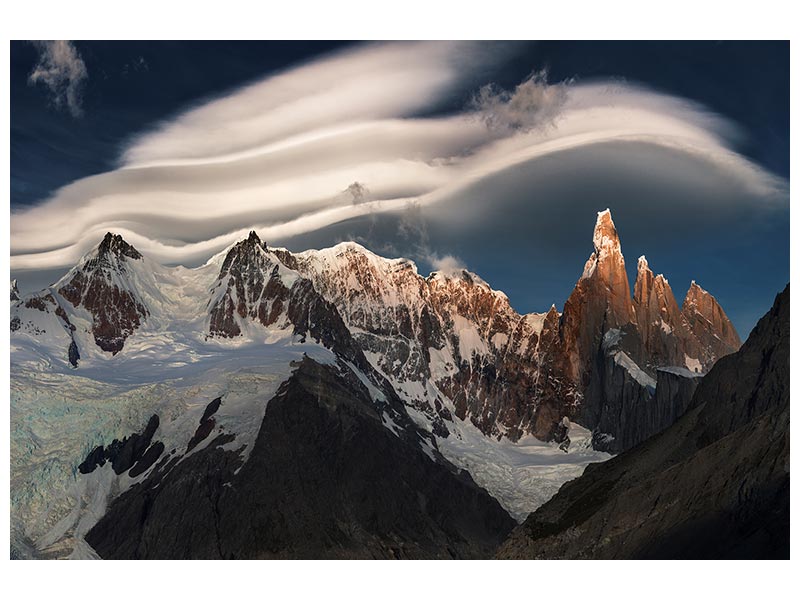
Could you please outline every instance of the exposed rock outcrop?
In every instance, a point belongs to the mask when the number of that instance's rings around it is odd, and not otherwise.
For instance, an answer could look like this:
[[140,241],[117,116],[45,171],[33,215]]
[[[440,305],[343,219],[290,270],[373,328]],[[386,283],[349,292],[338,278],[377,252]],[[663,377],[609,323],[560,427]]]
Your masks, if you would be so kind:
[[646,411],[646,407],[651,404],[656,388],[656,381],[640,368],[630,356],[631,348],[637,349],[638,337],[635,331],[627,335],[622,330],[612,329],[605,333],[601,347],[598,351],[586,395],[586,407],[580,418],[596,433],[593,437],[593,448],[614,453],[628,448],[636,443],[642,431],[637,416]]
[[567,376],[581,387],[588,385],[592,368],[591,364],[599,349],[605,332],[611,329],[620,329],[636,322],[620,241],[609,209],[599,212],[593,236],[594,251],[586,262],[583,273],[565,304],[561,324],[561,339],[569,368]]
[[499,558],[789,558],[789,290],[787,286],[738,352],[720,359],[698,386],[689,409],[675,424],[637,447],[606,462],[590,465],[581,477],[564,485],[558,493],[514,531],[498,552]]
[[[561,346],[556,352],[556,361],[567,365],[561,376],[583,394],[575,420],[594,431],[594,448],[615,452],[628,449],[674,421],[681,413],[688,399],[676,399],[675,411],[654,403],[658,369],[665,367],[686,368],[702,374],[720,357],[736,350],[739,345],[733,326],[710,295],[690,290],[690,296],[699,298],[679,309],[668,281],[663,275],[654,275],[645,257],[640,257],[632,301],[618,235],[609,211],[599,212],[593,237],[594,251],[587,262],[582,276],[565,305],[560,331]],[[663,421],[671,415],[673,421]]]
[[650,269],[646,257],[639,257],[633,300],[639,334],[641,338],[642,347],[641,352],[643,367],[651,370],[659,366],[686,366],[686,356],[696,357],[700,356],[700,351],[693,342],[696,341],[689,326],[676,301],[668,281],[662,274],[654,275]]
[[71,365],[76,368],[78,367],[78,363],[80,359],[80,354],[76,343],[74,339],[70,343],[68,350],[68,360]]
[[337,308],[318,293],[310,280],[303,278],[283,265],[272,251],[264,246],[254,231],[249,237],[232,248],[225,258],[209,309],[209,335],[223,337],[237,337],[253,320],[262,326],[288,330],[303,340],[308,336],[337,352],[341,356],[361,366],[367,365],[363,353],[354,341]]
[[58,289],[58,293],[66,299],[75,307],[82,307],[92,315],[93,321],[92,331],[96,343],[102,350],[115,354],[122,350],[126,339],[137,329],[148,314],[145,304],[137,294],[134,286],[129,278],[128,261],[137,261],[142,259],[142,255],[119,235],[107,233],[95,252],[85,257],[81,264],[72,271]]
[[737,350],[741,345],[741,341],[736,331],[722,308],[713,296],[696,283],[692,281],[683,304],[682,312],[698,342],[698,350],[702,352],[703,366],[711,365],[719,358]]
[[97,467],[101,467],[107,462],[111,461],[114,472],[118,475],[128,471],[147,455],[148,468],[163,450],[163,444],[157,445],[154,451],[150,445],[154,435],[159,425],[159,419],[157,415],[152,415],[143,430],[121,440],[114,439],[107,447],[101,445],[94,448],[78,468],[81,473],[86,474],[93,472]]

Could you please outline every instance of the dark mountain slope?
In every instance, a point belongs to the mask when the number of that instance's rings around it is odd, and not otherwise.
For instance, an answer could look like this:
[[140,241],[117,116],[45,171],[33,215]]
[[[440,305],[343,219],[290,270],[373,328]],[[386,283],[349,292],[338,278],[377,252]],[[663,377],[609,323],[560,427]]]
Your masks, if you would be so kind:
[[386,426],[368,391],[351,371],[305,359],[268,403],[260,431],[247,462],[219,447],[227,441],[224,433],[203,450],[197,451],[175,466],[163,465],[144,481],[116,499],[86,539],[103,558],[469,558],[490,556],[514,525],[512,520],[497,503],[464,472],[459,473],[431,448],[427,457],[418,431],[404,416],[393,430]]
[[641,445],[606,462],[589,466],[581,477],[564,485],[557,495],[517,528],[497,553],[499,558],[789,558],[789,290],[787,286],[738,352],[720,359],[699,385],[688,412],[671,427]]

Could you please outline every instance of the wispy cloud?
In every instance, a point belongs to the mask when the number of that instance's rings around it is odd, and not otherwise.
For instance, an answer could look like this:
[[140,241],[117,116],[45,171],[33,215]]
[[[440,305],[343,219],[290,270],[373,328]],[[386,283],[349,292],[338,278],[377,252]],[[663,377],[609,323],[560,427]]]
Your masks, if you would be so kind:
[[568,87],[573,81],[564,81],[553,84],[548,84],[548,74],[546,69],[534,72],[512,91],[503,90],[494,84],[485,84],[473,97],[471,104],[476,116],[491,129],[498,129],[505,132],[512,131],[520,131],[524,132],[553,125],[568,100]]
[[369,192],[367,186],[360,182],[355,181],[346,188],[343,193],[351,198],[353,204],[355,205],[363,203],[368,198]]
[[467,268],[459,258],[449,254],[447,254],[442,256],[432,255],[429,260],[434,270],[448,275],[458,273]]
[[29,76],[28,80],[31,85],[41,84],[47,87],[50,93],[53,104],[60,109],[66,109],[76,118],[82,116],[82,89],[85,81],[88,77],[86,66],[74,44],[68,41],[33,41],[39,52],[39,59]]
[[445,200],[458,211],[458,199],[467,188],[510,167],[560,152],[605,143],[644,143],[672,149],[715,167],[756,195],[784,194],[786,184],[735,152],[731,147],[736,127],[696,104],[628,84],[548,82],[542,73],[531,76],[510,92],[486,87],[462,113],[420,118],[447,98],[461,94],[490,63],[504,57],[478,44],[428,43],[371,44],[302,65],[195,108],[135,140],[124,154],[122,168],[67,185],[45,204],[11,215],[11,264],[13,269],[50,268],[71,265],[109,229],[123,234],[143,252],[162,262],[195,262],[225,248],[255,228],[264,240],[277,243],[358,217],[401,213],[400,232],[421,255],[431,254],[421,210]]

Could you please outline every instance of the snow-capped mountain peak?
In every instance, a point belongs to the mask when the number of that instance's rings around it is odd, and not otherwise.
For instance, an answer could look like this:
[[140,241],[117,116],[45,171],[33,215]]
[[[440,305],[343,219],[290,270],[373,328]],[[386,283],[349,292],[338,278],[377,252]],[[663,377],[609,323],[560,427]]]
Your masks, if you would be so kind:
[[11,329],[34,336],[41,331],[56,332],[47,341],[58,346],[62,357],[88,356],[94,347],[115,356],[133,339],[135,353],[156,344],[166,353],[172,344],[176,353],[203,345],[261,343],[279,339],[313,340],[350,357],[362,354],[394,387],[432,431],[448,436],[453,418],[467,419],[486,434],[516,438],[528,432],[547,439],[564,416],[573,419],[584,411],[584,396],[603,334],[612,329],[624,332],[627,356],[652,378],[657,367],[673,366],[704,370],[739,342],[716,300],[695,284],[690,289],[681,311],[665,278],[653,274],[645,257],[639,259],[636,287],[631,298],[618,234],[609,210],[599,212],[593,237],[594,251],[561,314],[553,305],[547,313],[520,315],[512,307],[507,296],[467,269],[421,276],[412,260],[383,257],[354,242],[343,242],[330,248],[295,253],[265,244],[255,231],[198,269],[167,268],[148,260],[120,236],[110,233],[58,283],[15,307]]

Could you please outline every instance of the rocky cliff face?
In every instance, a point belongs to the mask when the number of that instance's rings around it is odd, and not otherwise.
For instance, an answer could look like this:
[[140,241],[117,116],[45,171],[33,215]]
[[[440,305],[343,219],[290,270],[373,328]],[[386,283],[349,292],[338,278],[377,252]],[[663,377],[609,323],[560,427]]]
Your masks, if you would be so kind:
[[741,345],[741,340],[722,308],[713,296],[699,286],[696,282],[692,281],[683,304],[682,312],[688,323],[697,341],[697,348],[704,369],[711,365],[719,358],[737,350]]
[[265,328],[285,330],[305,341],[307,336],[335,350],[337,354],[362,366],[366,365],[366,359],[345,325],[337,308],[318,293],[311,282],[284,266],[270,249],[266,249],[254,231],[247,239],[235,245],[227,254],[209,303],[209,335],[229,338],[238,336],[254,322]]
[[668,281],[662,274],[654,275],[646,259],[643,255],[639,259],[633,300],[639,334],[641,335],[643,361],[648,368],[667,365],[685,366],[687,356],[698,357],[698,352],[693,342],[693,336],[690,325],[680,310]]
[[604,333],[611,329],[620,329],[636,322],[635,316],[619,238],[609,210],[599,212],[593,236],[594,251],[586,262],[583,273],[564,306],[561,328],[561,336],[569,370],[567,374],[571,380],[584,388],[589,383],[592,360],[599,350]]
[[96,343],[102,350],[115,354],[123,348],[125,341],[139,326],[148,315],[148,310],[130,279],[130,261],[141,261],[142,255],[120,236],[108,233],[94,253],[86,257],[79,266],[72,270],[58,288],[58,293],[76,308],[83,308],[91,314],[93,320],[92,331]]
[[530,516],[503,544],[497,556],[508,558],[789,558],[789,290],[787,286],[738,352],[720,359],[698,386],[688,411],[672,426],[637,447],[606,462],[590,466],[581,477],[564,485],[555,497]]
[[[587,262],[582,276],[565,305],[560,332],[560,361],[567,367],[561,370],[583,396],[575,419],[594,431],[595,448],[616,452],[628,449],[670,423],[665,424],[654,400],[658,369],[666,367],[687,368],[696,373],[704,373],[720,357],[740,347],[733,326],[710,295],[691,289],[688,296],[699,300],[685,302],[683,310],[679,309],[668,281],[663,275],[654,275],[645,257],[638,259],[637,276],[632,300],[618,234],[609,211],[603,211],[598,214],[593,240],[594,251]],[[688,398],[675,399],[676,406],[686,406]]]
[[212,292],[215,296],[210,303],[209,313],[210,317],[209,332],[211,336],[235,337],[240,335],[247,319],[254,320],[266,328],[271,326],[288,327],[290,323],[287,318],[287,309],[291,288],[297,279],[295,274],[282,267],[281,263],[266,251],[255,232],[251,232],[249,237],[231,248],[223,262],[216,287]]

